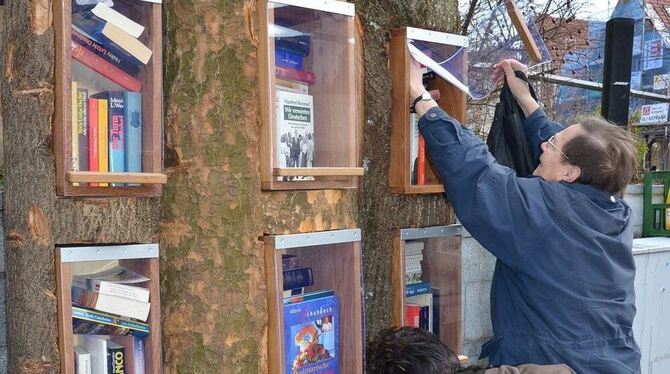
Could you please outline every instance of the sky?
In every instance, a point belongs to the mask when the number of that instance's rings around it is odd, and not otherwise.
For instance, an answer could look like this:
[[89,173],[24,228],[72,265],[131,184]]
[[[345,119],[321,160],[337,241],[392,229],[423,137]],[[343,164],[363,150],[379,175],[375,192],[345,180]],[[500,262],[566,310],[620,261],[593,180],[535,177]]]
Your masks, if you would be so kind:
[[[586,6],[584,6],[583,11],[578,14],[578,18],[585,19],[591,19],[606,20],[608,19],[618,0],[588,0]],[[459,0],[459,8],[463,12],[467,9],[467,5],[469,2],[469,0]],[[540,4],[544,2],[540,0],[536,0],[536,4]]]

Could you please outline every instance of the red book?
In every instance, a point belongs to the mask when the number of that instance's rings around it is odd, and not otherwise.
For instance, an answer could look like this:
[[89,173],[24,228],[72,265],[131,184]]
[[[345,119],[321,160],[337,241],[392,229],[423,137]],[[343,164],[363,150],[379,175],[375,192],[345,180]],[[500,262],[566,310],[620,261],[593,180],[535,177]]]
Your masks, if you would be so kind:
[[420,312],[421,306],[414,304],[405,304],[405,318],[404,325],[411,327],[419,327],[420,316]]
[[275,71],[276,77],[290,80],[303,82],[309,84],[315,83],[315,76],[313,72],[306,71],[280,66],[275,66]]
[[126,89],[130,91],[141,91],[141,82],[135,78],[101,58],[72,40],[71,45],[71,49],[72,57],[85,65],[94,71],[102,75]]
[[[89,171],[99,171],[98,148],[98,98],[90,98],[88,101],[88,116],[87,120],[88,122],[87,126],[88,132],[88,149]],[[99,186],[99,183],[90,183],[90,186]]]
[[426,166],[425,145],[425,141],[422,135],[419,135],[418,155],[417,166],[417,185],[425,185],[425,170]]

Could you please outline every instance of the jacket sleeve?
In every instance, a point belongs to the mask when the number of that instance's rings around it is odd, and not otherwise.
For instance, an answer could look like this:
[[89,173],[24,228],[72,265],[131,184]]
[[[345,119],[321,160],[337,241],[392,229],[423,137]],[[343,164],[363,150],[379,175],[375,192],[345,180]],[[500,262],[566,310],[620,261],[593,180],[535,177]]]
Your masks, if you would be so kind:
[[419,121],[420,131],[425,140],[428,154],[434,167],[442,180],[448,197],[461,223],[483,246],[502,262],[513,268],[518,268],[522,261],[536,246],[543,238],[547,227],[553,218],[549,216],[541,178],[517,178],[514,171],[497,163],[489,152],[487,147],[471,130],[464,128],[454,119],[449,117],[442,109],[435,107],[423,115]]
[[559,124],[549,119],[543,109],[539,108],[524,120],[523,124],[524,132],[535,161],[538,162],[541,154],[541,150],[540,145],[553,135],[563,130],[563,127]]

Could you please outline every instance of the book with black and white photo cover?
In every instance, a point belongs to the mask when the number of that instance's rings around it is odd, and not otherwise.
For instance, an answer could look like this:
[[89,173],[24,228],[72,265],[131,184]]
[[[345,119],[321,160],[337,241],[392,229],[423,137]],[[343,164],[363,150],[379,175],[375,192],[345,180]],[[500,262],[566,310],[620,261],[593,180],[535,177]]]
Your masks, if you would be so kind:
[[[314,167],[314,116],[313,99],[312,95],[276,90],[276,130],[275,149],[276,167],[284,168],[295,167]],[[312,180],[313,177],[290,177],[285,180]],[[281,176],[277,180],[284,180]]]

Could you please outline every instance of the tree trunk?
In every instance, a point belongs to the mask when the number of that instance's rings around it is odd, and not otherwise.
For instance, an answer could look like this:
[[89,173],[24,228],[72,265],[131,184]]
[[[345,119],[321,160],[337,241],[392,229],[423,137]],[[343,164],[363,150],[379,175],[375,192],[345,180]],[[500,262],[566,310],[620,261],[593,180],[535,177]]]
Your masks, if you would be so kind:
[[5,128],[5,197],[7,309],[9,360],[8,373],[59,373],[58,332],[56,314],[54,247],[58,244],[156,242],[160,209],[158,199],[109,199],[57,198],[55,194],[55,178],[54,153],[62,150],[52,149],[54,108],[54,33],[52,27],[52,0],[7,0],[5,7],[5,27],[6,47],[2,51],[2,116]]
[[392,252],[392,230],[400,228],[430,226],[454,223],[455,219],[452,208],[440,194],[417,196],[407,196],[391,194],[388,187],[388,178],[391,125],[391,78],[388,67],[388,45],[390,29],[407,26],[457,33],[458,20],[457,1],[413,0],[367,0],[356,2],[356,12],[361,16],[365,37],[364,43],[366,76],[365,93],[364,163],[368,166],[363,182],[358,219],[363,232],[363,240],[366,341],[372,340],[382,328],[391,326],[392,312],[391,262]]

